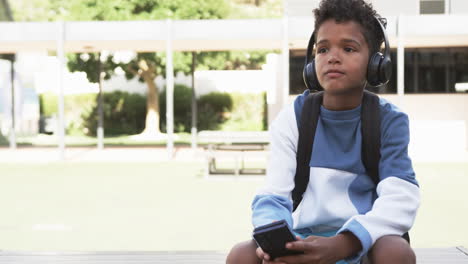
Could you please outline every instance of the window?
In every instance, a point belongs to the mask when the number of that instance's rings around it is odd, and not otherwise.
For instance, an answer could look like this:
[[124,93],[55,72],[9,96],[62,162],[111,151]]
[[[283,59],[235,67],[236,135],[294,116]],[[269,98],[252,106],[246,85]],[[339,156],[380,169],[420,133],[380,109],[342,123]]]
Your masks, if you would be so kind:
[[[405,48],[404,83],[405,93],[457,93],[456,87],[468,82],[468,47],[447,47],[443,48]],[[297,94],[301,93],[306,89],[302,77],[305,55],[305,51],[290,51],[290,94]],[[381,87],[377,89],[369,89],[372,91],[381,94],[395,94],[397,91],[397,52],[394,48],[391,52],[392,67],[393,73],[389,82],[385,87]]]
[[405,49],[405,93],[456,93],[455,86],[459,83],[463,83],[468,82],[468,74],[466,70],[468,66],[468,48],[462,47],[459,48],[453,47],[449,48],[431,48]]
[[420,0],[420,14],[444,14],[445,12],[445,1],[449,1],[447,0]]

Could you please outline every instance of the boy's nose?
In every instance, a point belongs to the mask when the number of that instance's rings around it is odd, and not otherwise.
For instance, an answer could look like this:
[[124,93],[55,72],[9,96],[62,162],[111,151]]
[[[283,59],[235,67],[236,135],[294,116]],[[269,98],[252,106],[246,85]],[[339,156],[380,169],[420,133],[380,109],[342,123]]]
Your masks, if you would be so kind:
[[339,58],[334,54],[330,54],[330,55],[328,59],[328,63],[331,64],[335,64],[340,62]]

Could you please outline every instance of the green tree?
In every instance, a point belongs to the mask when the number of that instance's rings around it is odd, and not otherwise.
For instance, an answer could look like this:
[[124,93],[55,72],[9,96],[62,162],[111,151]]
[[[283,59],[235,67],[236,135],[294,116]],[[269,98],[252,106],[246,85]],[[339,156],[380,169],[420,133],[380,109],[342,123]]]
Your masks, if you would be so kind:
[[[62,2],[62,10],[58,17],[75,20],[157,20],[170,18],[175,19],[217,19],[226,17],[229,11],[229,5],[223,0],[98,0],[75,0]],[[144,132],[152,134],[160,134],[160,123],[159,89],[153,80],[159,75],[165,75],[165,67],[166,53],[138,53],[129,63],[115,63],[112,56],[108,56],[103,63],[104,78],[109,79],[117,67],[122,68],[128,80],[137,77],[147,85],[147,112]],[[82,71],[86,72],[89,80],[93,82],[98,81],[96,72],[97,56],[84,56],[80,53],[69,56],[68,68],[72,71]],[[187,53],[174,53],[174,70],[186,73],[190,73],[191,56]]]
[[[219,19],[228,17],[231,10],[227,0],[48,0],[17,0],[12,8],[20,21],[26,21],[36,20],[32,16],[31,6],[35,6],[40,10],[48,10],[39,16],[37,20],[68,20],[72,21],[107,20],[158,20],[170,18],[175,19]],[[112,54],[101,59],[101,68],[104,80],[111,78],[117,68],[123,70],[128,80],[136,77],[147,85],[147,113],[144,132],[156,134],[160,132],[160,123],[159,89],[153,80],[159,75],[165,75],[166,54],[162,52],[157,53],[138,53],[128,62],[116,62]],[[259,69],[265,62],[265,58],[268,51],[225,51],[221,52],[196,52],[197,69],[213,70],[232,69]],[[98,54],[72,54],[68,56],[68,68],[72,71],[85,71],[90,82],[99,82],[98,71]],[[173,57],[174,72],[182,72],[186,74],[191,72],[192,52],[174,52]]]
[[[109,0],[105,1],[85,0],[85,4],[74,1],[68,2],[69,18],[76,20],[123,20],[132,19],[136,20],[169,18],[176,19],[219,19],[228,15],[229,7],[224,0],[143,0],[121,1]],[[103,62],[104,79],[110,78],[118,66],[122,69],[128,80],[137,77],[148,86],[147,97],[147,110],[144,133],[156,134],[160,133],[160,112],[159,97],[160,87],[156,86],[154,79],[159,75],[165,76],[166,56],[165,52],[157,53],[138,53],[129,63],[115,63],[111,55]],[[266,51],[260,51],[248,52],[242,51],[226,52],[204,52],[196,54],[197,69],[258,69],[265,61]],[[85,71],[90,81],[96,82],[96,64],[97,56],[86,56],[87,61],[83,61],[81,53],[70,56],[68,64],[70,71]],[[190,73],[192,60],[190,52],[174,52],[173,57],[174,72]]]

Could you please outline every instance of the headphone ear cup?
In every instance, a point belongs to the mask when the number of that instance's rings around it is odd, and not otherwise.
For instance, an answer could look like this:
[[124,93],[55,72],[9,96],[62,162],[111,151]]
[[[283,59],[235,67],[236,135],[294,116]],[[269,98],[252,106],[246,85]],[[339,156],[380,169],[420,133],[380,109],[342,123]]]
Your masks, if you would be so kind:
[[382,85],[384,85],[388,83],[391,77],[392,73],[392,66],[390,58],[388,58],[384,57],[379,68],[379,75]]
[[322,89],[318,81],[315,68],[315,60],[310,61],[312,62],[307,63],[303,70],[303,79],[306,86],[309,90],[322,90]]
[[372,86],[378,86],[382,85],[381,72],[381,65],[384,60],[384,57],[382,53],[378,52],[377,52],[375,53],[374,53],[369,61],[367,71],[367,79],[368,83]]

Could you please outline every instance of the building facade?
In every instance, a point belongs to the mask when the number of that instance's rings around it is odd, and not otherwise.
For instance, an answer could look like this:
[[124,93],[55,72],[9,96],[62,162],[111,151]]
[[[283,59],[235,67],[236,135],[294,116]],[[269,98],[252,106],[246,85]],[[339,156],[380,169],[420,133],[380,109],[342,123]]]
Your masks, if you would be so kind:
[[[443,46],[443,42],[439,47],[411,47],[405,49],[405,93],[453,93],[457,92],[456,86],[463,86],[459,84],[468,82],[468,47],[464,46],[453,47],[452,45]],[[468,15],[468,1],[464,0],[374,0],[370,1],[379,14],[385,17],[397,17],[401,15],[410,16],[420,16],[435,14],[458,15]],[[290,93],[295,94],[305,89],[302,80],[301,69],[303,66],[305,55],[305,49],[297,49],[291,50],[290,57]],[[302,17],[304,16],[313,17],[312,10],[318,6],[320,0],[288,0],[285,6],[285,13],[291,17]],[[396,63],[394,63],[393,75],[388,85],[379,92],[384,93],[397,93],[396,81],[397,75]],[[392,61],[397,62],[396,47],[393,47],[391,51]],[[310,26],[312,31],[313,25]]]
[[[401,14],[406,15],[437,14],[468,14],[468,1],[464,0],[394,0],[390,1],[386,0],[371,0],[369,1],[380,14],[384,16],[396,16]],[[308,16],[312,15],[312,10],[318,6],[320,0],[286,0],[285,9],[285,13],[289,16]]]
[[[393,65],[393,75],[387,86],[373,91],[379,93],[384,97],[402,106],[412,120],[412,140],[413,148],[430,153],[435,153],[433,148],[435,142],[440,142],[438,148],[448,150],[444,152],[463,151],[468,150],[468,41],[461,35],[465,34],[463,27],[468,24],[468,0],[369,0],[379,14],[389,19],[388,33],[390,38],[391,54]],[[306,89],[302,77],[302,71],[304,64],[306,50],[302,47],[296,47],[289,50],[289,93],[292,97]],[[421,36],[416,36],[417,32],[427,32],[439,30],[438,37],[430,37],[425,41],[419,41],[415,44],[408,40],[403,50],[403,78],[402,83],[398,85],[398,49],[395,25],[403,24],[402,29],[406,31],[412,31],[414,39],[421,40]],[[285,7],[285,16],[292,18],[312,18],[306,21],[311,24],[309,32],[313,32],[313,16],[312,10],[318,7],[320,0],[286,0]],[[452,35],[443,36],[443,31],[450,31]],[[444,21],[457,20],[458,22],[444,24]],[[414,25],[414,21],[418,21],[418,29]],[[405,87],[400,92],[398,86]]]

